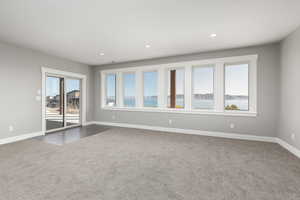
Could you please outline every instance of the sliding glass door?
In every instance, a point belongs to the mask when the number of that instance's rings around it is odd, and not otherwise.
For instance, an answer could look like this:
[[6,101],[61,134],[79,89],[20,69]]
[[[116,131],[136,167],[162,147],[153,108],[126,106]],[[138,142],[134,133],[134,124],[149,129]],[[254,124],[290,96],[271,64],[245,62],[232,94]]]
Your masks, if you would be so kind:
[[81,107],[80,103],[81,91],[80,89],[81,81],[77,79],[66,79],[66,114],[65,118],[66,122],[66,126],[70,126],[79,125],[80,123],[80,107]]
[[46,131],[59,130],[68,127],[77,126],[81,126],[81,80],[72,78],[64,77],[58,77],[54,75],[47,75],[46,80]]
[[63,90],[64,86],[64,80],[63,78],[48,76],[46,82],[47,87],[46,90],[46,129],[49,130],[56,129],[64,127],[64,96]]

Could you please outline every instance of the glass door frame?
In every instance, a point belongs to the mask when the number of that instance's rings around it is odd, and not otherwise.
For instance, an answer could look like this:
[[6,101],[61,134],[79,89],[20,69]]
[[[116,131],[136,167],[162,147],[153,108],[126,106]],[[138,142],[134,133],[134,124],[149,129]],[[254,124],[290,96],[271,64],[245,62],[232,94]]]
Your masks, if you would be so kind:
[[[49,133],[57,131],[75,127],[82,126],[86,124],[86,75],[69,72],[62,71],[49,68],[42,67],[42,130],[43,134]],[[46,128],[46,83],[47,77],[52,77],[63,78],[64,80],[64,110],[63,119],[64,127],[48,130]],[[79,124],[72,125],[68,126],[65,118],[67,109],[67,99],[66,84],[66,80],[68,79],[79,80],[80,82],[80,101],[79,116],[80,116],[79,120]]]
[[[70,128],[75,127],[82,126],[82,95],[82,83],[81,79],[67,76],[68,77],[64,77],[64,128]],[[79,124],[71,125],[68,126],[67,123],[67,118],[66,120],[67,113],[67,109],[68,103],[66,85],[67,87],[67,82],[68,78],[70,80],[76,80],[80,81],[79,89],[80,91],[80,96],[79,113]]]
[[[65,79],[64,77],[51,74],[46,74],[46,91],[47,89],[47,82],[48,78],[53,78],[58,79],[58,95],[55,96],[59,96],[60,101],[59,102],[59,110],[58,119],[61,125],[57,128],[54,128],[47,130],[47,123],[50,123],[48,122],[47,121],[47,117],[49,113],[48,112],[47,113],[48,109],[47,105],[45,105],[46,112],[45,116],[46,126],[46,132],[49,132],[63,129],[64,128],[65,128],[65,91]],[[52,120],[50,121],[55,122],[55,118]],[[62,122],[60,122],[60,117],[62,120]],[[62,87],[63,85],[63,89]]]

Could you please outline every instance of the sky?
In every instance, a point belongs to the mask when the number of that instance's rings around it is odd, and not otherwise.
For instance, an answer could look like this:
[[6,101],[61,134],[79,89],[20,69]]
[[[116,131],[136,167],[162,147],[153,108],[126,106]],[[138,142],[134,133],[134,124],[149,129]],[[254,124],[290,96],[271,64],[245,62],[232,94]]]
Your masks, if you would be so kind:
[[158,73],[156,72],[144,72],[144,96],[157,96],[158,92]]
[[106,77],[106,81],[107,85],[106,83],[107,86],[106,95],[110,97],[111,96],[115,96],[116,94],[116,75],[114,74],[108,74]]
[[[46,84],[46,96],[55,96],[59,94],[59,78],[55,77],[47,77]],[[67,92],[69,92],[75,90],[80,90],[80,80],[74,79],[65,79],[66,88]]]
[[[248,95],[248,64],[239,64],[237,65],[229,65],[225,67],[225,93],[231,95]],[[193,94],[202,94],[213,93],[214,87],[214,71],[213,67],[206,66],[208,67],[197,67],[193,69]],[[154,71],[154,72],[143,72],[144,84],[144,96],[156,96],[158,92],[158,73]],[[134,72],[129,74],[125,74],[123,78],[124,90],[124,96],[135,96],[135,76]],[[177,69],[176,72],[176,94],[184,94],[184,69]],[[116,87],[116,78],[115,74],[111,74],[107,76],[107,96],[114,96]],[[170,79],[170,75],[168,73],[168,83]],[[168,86],[168,93],[170,93],[170,86]]]
[[126,96],[130,97],[135,96],[135,74],[133,73],[129,73],[125,74],[123,78],[124,90],[124,96]]
[[244,95],[248,96],[248,64],[241,64],[237,65],[229,65],[225,67],[225,94],[230,95]]
[[214,68],[212,67],[198,67],[193,69],[193,80],[194,84],[193,89],[193,94],[206,94],[213,93],[214,87]]

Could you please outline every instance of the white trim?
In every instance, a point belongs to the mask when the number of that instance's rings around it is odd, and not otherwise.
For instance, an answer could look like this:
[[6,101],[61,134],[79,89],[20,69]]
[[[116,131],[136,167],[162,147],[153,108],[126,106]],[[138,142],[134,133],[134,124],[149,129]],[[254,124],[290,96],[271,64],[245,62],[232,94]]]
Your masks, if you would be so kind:
[[[165,95],[167,92],[167,88],[165,87],[158,87],[158,107],[167,107],[167,96]],[[166,85],[167,80],[166,79],[167,73],[165,69],[164,68],[160,68],[158,72],[158,86],[161,86]]]
[[[228,57],[204,60],[200,60],[185,62],[172,63],[134,67],[116,69],[102,70],[100,71],[101,77],[101,108],[107,110],[125,111],[168,112],[176,113],[213,115],[236,116],[248,116],[257,117],[257,61],[258,55],[244,55],[246,56]],[[225,81],[224,73],[225,65],[231,63],[249,63],[249,111],[233,111],[224,109],[224,86],[225,88],[224,79]],[[192,106],[192,86],[193,88],[192,79],[192,67],[197,66],[203,66],[206,65],[214,65],[214,87],[215,109],[211,110],[193,109]],[[168,87],[166,73],[171,69],[177,69],[181,68],[185,70],[184,91],[184,102],[185,106],[184,109],[169,109],[166,104],[167,97],[166,88]],[[158,71],[158,81],[159,85],[158,90],[158,107],[148,108],[143,106],[143,79],[141,73],[148,71]],[[137,103],[136,107],[127,108],[123,106],[123,96],[122,92],[123,84],[121,74],[128,72],[136,72],[136,84],[137,90],[136,95]],[[105,105],[105,95],[106,82],[104,80],[106,75],[111,73],[118,74],[117,95],[117,105],[113,107]]]
[[85,122],[85,123],[81,125],[83,126],[87,126],[96,124],[95,121],[91,121],[87,122]]
[[129,128],[141,129],[148,130],[177,133],[186,134],[196,135],[207,136],[224,138],[233,139],[245,140],[254,141],[267,142],[276,143],[278,144],[299,158],[300,158],[300,150],[281,139],[276,137],[257,136],[253,135],[244,134],[230,133],[222,132],[206,131],[191,129],[185,129],[177,128],[163,127],[144,125],[133,124],[123,123],[108,122],[100,121],[95,121],[90,123],[101,125],[110,126]]
[[139,71],[136,71],[136,84],[135,82],[136,90],[136,107],[141,108],[143,107],[143,85],[140,83],[143,83],[143,72],[141,70],[137,70]]
[[250,59],[249,76],[249,108],[250,112],[252,110],[257,111],[257,77],[257,60],[253,59],[251,61]]
[[[15,136],[2,139],[0,139],[0,145],[11,143],[24,140],[32,138],[39,136],[44,136],[45,134],[46,133],[42,131],[38,131],[40,132],[37,132],[26,134],[19,135]],[[86,122],[83,124],[81,125],[86,126],[96,124],[96,122],[92,121],[88,121],[90,122]],[[70,128],[69,126],[68,128]]]
[[185,66],[184,75],[185,73],[184,78],[184,109],[187,111],[192,110],[192,105],[193,97],[192,99],[193,79],[192,70],[193,70],[192,66],[187,66],[186,68]]
[[293,146],[289,144],[283,140],[279,138],[276,138],[276,142],[284,148],[299,158],[300,158],[300,150]]
[[130,128],[141,129],[166,132],[178,133],[195,135],[208,136],[226,138],[234,139],[247,140],[255,141],[272,142],[272,143],[276,142],[275,138],[273,137],[256,136],[252,135],[242,134],[231,133],[219,132],[207,131],[191,129],[183,129],[179,128],[161,127],[157,126],[141,125],[135,124],[121,123],[109,122],[99,121],[95,121],[94,123],[99,125],[112,126]]
[[82,88],[81,95],[81,119],[81,123],[82,125],[86,123],[87,105],[87,76],[83,74],[76,73],[58,70],[46,67],[41,67],[42,77],[42,132],[46,134],[46,124],[45,120],[46,112],[46,78],[47,74],[62,76],[67,78],[70,77],[76,78],[81,80],[81,90]]
[[[280,138],[272,137],[259,136],[239,134],[231,133],[219,132],[205,131],[189,129],[172,128],[166,127],[161,127],[145,125],[141,125],[122,123],[107,122],[99,121],[90,121],[85,123],[84,122],[83,126],[86,126],[95,124],[108,126],[112,126],[130,128],[143,129],[147,130],[160,131],[177,133],[197,135],[206,136],[226,138],[233,139],[256,141],[266,142],[277,143],[291,153],[300,158],[300,150],[281,139]],[[11,143],[32,138],[34,137],[46,135],[41,130],[40,132],[36,132],[2,139],[0,139],[0,145]]]
[[224,111],[224,96],[225,86],[224,67],[224,63],[216,63],[215,70],[215,76],[214,74],[215,81],[214,79],[215,87],[215,92],[214,96],[215,100],[215,108],[217,112],[221,112],[222,114]]
[[117,107],[124,107],[123,104],[123,77],[122,72],[117,72],[116,75],[116,103]]
[[65,71],[55,69],[46,67],[42,67],[42,69],[41,67],[42,73],[46,73],[58,75],[71,77],[75,78],[82,79],[86,78],[86,75],[78,73],[76,73]]
[[206,115],[214,115],[229,116],[256,117],[258,113],[254,113],[246,111],[239,111],[233,112],[235,111],[227,112],[229,111],[223,112],[217,112],[213,110],[206,110],[194,109],[190,111],[189,111],[182,109],[163,108],[153,107],[146,107],[140,108],[134,107],[130,108],[122,107],[124,108],[116,107],[104,107],[102,108],[103,110],[120,111],[141,112],[155,112],[170,113],[187,114]]
[[41,131],[39,132],[37,132],[26,134],[10,137],[2,139],[0,139],[0,145],[11,143],[19,141],[24,140],[35,137],[44,135],[45,134]]
[[104,107],[106,103],[106,91],[105,84],[106,80],[105,76],[107,76],[103,73],[100,73],[101,85],[101,92],[100,90],[101,94],[101,107]]

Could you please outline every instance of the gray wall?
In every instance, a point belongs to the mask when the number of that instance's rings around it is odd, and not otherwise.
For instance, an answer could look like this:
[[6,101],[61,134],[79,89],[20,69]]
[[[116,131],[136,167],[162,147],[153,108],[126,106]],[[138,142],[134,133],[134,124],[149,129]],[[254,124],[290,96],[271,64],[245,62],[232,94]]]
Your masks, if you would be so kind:
[[[94,98],[92,96],[94,87],[93,86],[93,77],[91,67],[81,64],[73,62],[57,57],[45,55],[39,52],[13,46],[8,44],[0,43],[0,107],[1,111],[0,118],[0,139],[25,134],[41,131],[41,102],[35,100],[38,91],[41,87],[42,83],[41,66],[46,66],[62,70],[86,74],[88,78],[88,89],[87,121],[93,120],[93,109],[89,106],[94,104],[93,103]],[[9,132],[8,128],[10,124],[13,125],[15,129],[13,132]]]
[[[280,93],[280,103],[281,107],[280,112],[278,132],[279,137],[294,146],[300,149],[300,92],[300,27],[297,30],[281,42],[281,65],[280,78],[281,82]],[[294,140],[290,137],[293,132],[296,136]]]
[[[278,103],[279,71],[279,59],[280,51],[279,44],[269,44],[260,46],[220,51],[164,58],[110,65],[98,66],[94,68],[95,92],[95,121],[101,121],[127,123],[147,125],[193,129],[213,131],[232,132],[244,134],[251,134],[261,136],[276,136],[276,126],[279,101]],[[256,117],[237,117],[223,116],[201,115],[185,114],[163,113],[138,112],[118,111],[109,111],[101,109],[100,86],[100,77],[98,72],[103,69],[129,67],[154,64],[201,59],[224,57],[231,56],[247,55],[248,54],[258,54],[258,111],[259,115]],[[229,125],[231,122],[236,124],[236,129],[230,129]],[[168,119],[173,119],[173,125],[168,125]],[[117,116],[113,121],[112,115]]]

